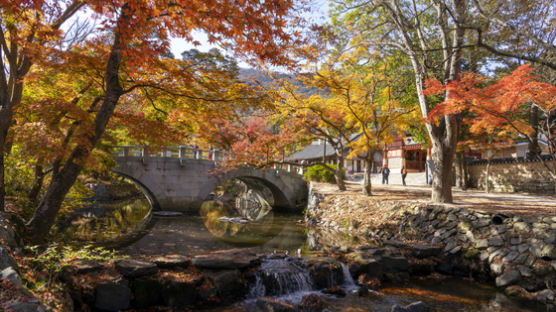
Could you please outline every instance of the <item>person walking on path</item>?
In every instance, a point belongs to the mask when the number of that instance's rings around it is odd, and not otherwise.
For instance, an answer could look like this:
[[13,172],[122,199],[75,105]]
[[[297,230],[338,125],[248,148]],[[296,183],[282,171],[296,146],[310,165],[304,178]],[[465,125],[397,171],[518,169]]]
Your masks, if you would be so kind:
[[407,171],[405,167],[406,166],[402,166],[401,170],[401,174],[403,186],[407,186],[406,185],[405,179],[407,175]]
[[382,171],[382,184],[388,184],[389,170],[389,168],[385,165]]

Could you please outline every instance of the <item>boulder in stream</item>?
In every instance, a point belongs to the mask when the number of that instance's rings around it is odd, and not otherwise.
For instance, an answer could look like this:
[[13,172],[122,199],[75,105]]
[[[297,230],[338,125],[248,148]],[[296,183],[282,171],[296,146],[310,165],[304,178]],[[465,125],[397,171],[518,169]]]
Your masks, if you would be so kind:
[[239,269],[248,267],[253,265],[258,262],[259,258],[256,254],[239,249],[234,249],[217,252],[215,252],[208,254],[204,255],[200,255],[193,258],[192,262],[196,267],[206,269]]
[[391,312],[429,312],[430,310],[428,306],[424,303],[420,301],[411,304],[403,307],[397,304],[392,307]]
[[269,297],[261,297],[256,300],[256,305],[257,311],[264,312],[296,312],[296,308],[292,305]]
[[318,295],[314,294],[310,294],[303,297],[298,307],[298,311],[303,312],[319,312],[324,311],[327,306],[326,302],[323,301]]
[[322,261],[318,261],[318,262],[311,264],[309,269],[309,273],[312,279],[314,287],[317,289],[329,288],[343,283],[343,273],[342,269],[341,264],[336,262]]

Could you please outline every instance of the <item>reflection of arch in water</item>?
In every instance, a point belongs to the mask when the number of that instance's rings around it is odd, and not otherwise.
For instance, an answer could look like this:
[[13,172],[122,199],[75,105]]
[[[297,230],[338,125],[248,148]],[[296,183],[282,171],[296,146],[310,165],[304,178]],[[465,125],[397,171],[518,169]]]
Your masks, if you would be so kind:
[[291,207],[296,207],[297,205],[294,200],[296,194],[288,194],[292,186],[288,185],[284,185],[283,181],[277,178],[279,171],[269,170],[264,171],[250,168],[238,168],[240,169],[233,170],[224,174],[218,175],[216,181],[211,181],[202,186],[203,193],[201,194],[201,198],[208,199],[211,193],[220,185],[230,180],[236,179],[241,181],[246,184],[249,188],[260,189],[261,185],[267,188],[272,193],[273,201],[273,208],[281,212],[291,212]]
[[117,171],[116,175],[120,176],[128,180],[136,186],[145,196],[149,202],[152,211],[155,211],[160,210],[160,206],[156,198],[152,192],[142,183],[133,177],[123,173]]

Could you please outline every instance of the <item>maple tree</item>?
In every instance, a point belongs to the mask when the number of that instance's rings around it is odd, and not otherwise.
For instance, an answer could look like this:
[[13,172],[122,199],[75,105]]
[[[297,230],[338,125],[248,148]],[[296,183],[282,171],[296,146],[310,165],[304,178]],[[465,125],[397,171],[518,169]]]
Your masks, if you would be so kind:
[[346,144],[350,149],[349,157],[354,157],[363,159],[365,163],[363,190],[364,195],[371,195],[371,176],[376,152],[381,152],[388,143],[392,142],[394,137],[407,130],[412,121],[419,120],[414,109],[404,107],[400,101],[400,85],[396,83],[393,76],[396,66],[395,62],[387,59],[380,61],[375,57],[369,55],[363,50],[356,51],[342,55],[340,64],[328,64],[327,70],[318,72],[315,84],[323,90],[328,90],[331,97],[338,101],[338,108],[343,114],[344,122],[349,125],[354,125],[354,131],[357,135]]
[[[17,72],[11,79],[16,81],[14,87],[24,90],[23,74],[27,74],[33,62],[42,62],[44,66],[62,67],[69,66],[75,75],[80,72],[90,74],[91,80],[82,79],[83,85],[60,94],[68,104],[80,105],[81,118],[71,123],[62,142],[63,156],[59,153],[53,163],[50,182],[28,225],[35,239],[43,239],[54,221],[63,199],[86,164],[94,148],[101,140],[107,126],[119,103],[132,103],[141,95],[152,100],[155,93],[180,100],[177,105],[189,99],[191,104],[183,109],[211,107],[228,100],[213,93],[217,98],[204,98],[196,96],[194,84],[187,82],[195,80],[196,73],[180,66],[176,60],[166,58],[170,36],[193,41],[192,30],[205,31],[212,43],[219,42],[247,57],[253,62],[260,60],[276,64],[285,64],[290,61],[283,49],[294,40],[290,25],[299,24],[299,19],[292,17],[295,1],[264,2],[208,1],[103,1],[48,2],[38,1],[2,1],[2,29],[3,61],[8,58],[10,63],[3,62],[2,73],[25,69],[25,73]],[[99,24],[94,33],[70,48],[50,43],[46,39],[60,40],[63,32],[59,30],[61,19],[67,20],[74,12],[87,7]],[[13,108],[21,99],[21,91],[19,98],[11,99],[8,106]],[[3,94],[14,93],[3,83]],[[7,132],[12,121],[8,121],[3,134]],[[23,41],[26,45],[22,48],[18,47]]]
[[[555,122],[556,110],[556,86],[540,81],[532,74],[533,68],[529,65],[522,65],[508,75],[489,85],[484,86],[488,81],[486,77],[473,73],[465,73],[461,79],[444,84],[436,80],[428,80],[429,87],[425,91],[426,95],[442,94],[446,92],[453,94],[452,98],[437,105],[429,114],[429,120],[436,123],[439,116],[445,114],[456,114],[466,111],[472,114],[473,118],[468,120],[470,133],[478,135],[485,134],[490,135],[490,144],[498,144],[500,138],[513,138],[531,141],[530,134],[535,131],[524,117],[528,112],[530,105],[536,105],[543,114],[543,118],[539,120],[538,129],[546,140],[549,152],[554,160],[556,156],[556,126]],[[556,183],[556,164],[537,154],[536,159],[541,161],[546,170],[547,175]]]
[[14,109],[21,103],[24,87],[24,80],[32,66],[45,47],[59,45],[62,25],[86,4],[78,1],[72,2],[23,1],[0,0],[0,57],[2,61],[0,69],[0,212],[4,209],[5,186],[4,181],[4,155],[9,151],[11,143],[8,138],[9,130],[13,123]]
[[[415,0],[391,0],[363,1],[352,0],[335,3],[334,20],[357,32],[356,36],[349,45],[357,47],[363,45],[372,53],[378,51],[387,55],[393,51],[405,54],[411,65],[413,72],[417,102],[422,118],[426,118],[430,110],[440,100],[427,97],[422,93],[426,78],[435,77],[447,83],[458,78],[462,63],[462,52],[464,45],[465,23],[468,19],[468,2],[463,0],[426,2]],[[435,124],[429,123],[425,124],[432,147],[432,156],[434,164],[431,199],[436,202],[452,202],[452,166],[457,145],[459,123],[456,115],[449,114],[444,116],[440,122]],[[443,95],[446,101],[452,95],[448,92]]]
[[[322,165],[328,170],[333,172],[339,190],[346,190],[343,176],[346,147],[355,129],[355,123],[346,122],[342,100],[324,92],[315,92],[311,95],[307,89],[303,90],[298,86],[286,81],[282,81],[282,85],[279,91],[280,96],[277,101],[277,109],[283,120],[298,129],[297,133],[302,134],[299,138],[305,142],[310,138],[314,140],[323,139],[333,148],[336,160],[336,166],[334,167],[324,162],[312,163]],[[319,74],[306,74],[302,76],[299,76],[305,88],[319,88]]]

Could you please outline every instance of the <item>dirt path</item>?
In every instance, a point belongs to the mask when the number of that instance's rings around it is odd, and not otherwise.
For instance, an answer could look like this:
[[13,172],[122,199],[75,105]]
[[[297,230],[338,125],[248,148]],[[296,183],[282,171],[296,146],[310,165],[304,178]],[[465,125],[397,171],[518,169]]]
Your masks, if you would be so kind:
[[[541,215],[552,216],[556,215],[556,196],[550,195],[529,194],[523,193],[486,193],[482,191],[474,190],[463,190],[453,189],[454,200],[454,204],[446,204],[447,207],[457,207],[490,212],[510,213],[522,215]],[[431,191],[430,187],[414,186],[382,185],[373,186],[373,193],[372,200],[415,200],[428,202],[430,197]],[[361,194],[361,184],[347,181],[347,190],[341,194],[358,196],[360,201],[366,197]],[[315,186],[320,192],[331,194],[340,194],[335,185],[320,183],[316,183]]]

